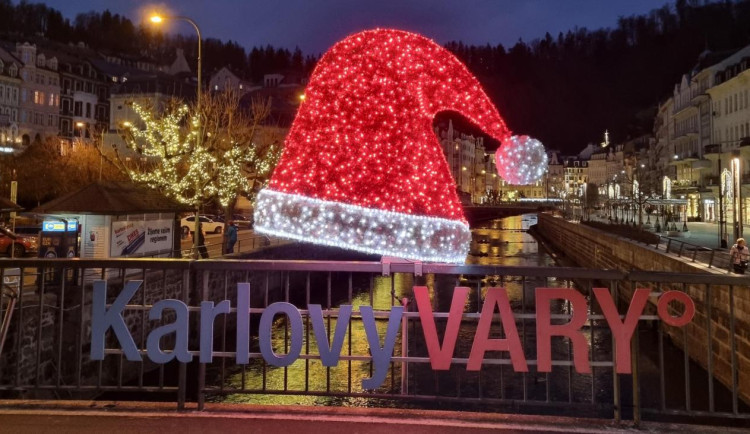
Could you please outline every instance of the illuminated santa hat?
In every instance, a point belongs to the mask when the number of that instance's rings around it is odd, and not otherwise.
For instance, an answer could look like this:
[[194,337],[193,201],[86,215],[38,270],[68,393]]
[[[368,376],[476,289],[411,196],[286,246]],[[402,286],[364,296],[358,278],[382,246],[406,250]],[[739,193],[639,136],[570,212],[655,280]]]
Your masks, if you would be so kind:
[[441,111],[457,111],[500,142],[509,138],[509,131],[477,80],[453,54],[427,38],[403,31],[378,29],[352,35],[332,47],[320,60],[307,87],[305,96],[286,140],[283,153],[268,187],[259,192],[255,209],[255,228],[258,232],[366,252],[427,261],[464,262],[472,237],[456,192],[456,186],[432,126],[434,116]]

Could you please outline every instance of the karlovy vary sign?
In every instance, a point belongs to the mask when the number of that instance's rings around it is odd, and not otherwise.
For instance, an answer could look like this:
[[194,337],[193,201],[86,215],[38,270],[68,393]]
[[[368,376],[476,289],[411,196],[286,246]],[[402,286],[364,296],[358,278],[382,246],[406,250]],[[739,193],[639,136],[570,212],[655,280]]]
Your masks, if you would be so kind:
[[[580,292],[569,288],[536,288],[536,318],[537,372],[551,372],[551,340],[553,336],[568,337],[572,345],[575,370],[580,373],[591,373],[588,342],[581,328],[587,320],[587,301]],[[480,371],[486,351],[508,351],[515,372],[528,372],[528,366],[506,290],[499,287],[488,288],[467,365],[467,371]],[[262,312],[258,330],[260,351],[266,363],[278,367],[290,366],[301,354],[304,333],[302,314],[293,304],[276,301]],[[142,361],[141,355],[121,315],[143,281],[129,281],[111,305],[107,305],[107,283],[98,280],[93,287],[91,360],[104,360],[106,333],[111,327],[128,361]],[[455,287],[442,343],[439,339],[427,287],[415,286],[413,290],[432,369],[445,371],[450,368],[465,304],[470,288]],[[146,346],[147,357],[155,363],[164,364],[176,359],[186,364],[194,358],[188,349],[189,335],[189,307],[181,300],[167,299],[154,303],[149,312],[149,320],[160,320],[165,309],[174,311],[174,322],[157,327],[148,334]],[[624,318],[619,314],[608,288],[594,288],[593,293],[612,332],[616,346],[616,372],[630,374],[630,341],[651,293],[649,289],[636,289]],[[363,389],[376,389],[386,378],[402,319],[403,306],[391,307],[383,346],[376,325],[375,315],[371,306],[359,306],[360,313],[372,357],[373,376],[362,381]],[[330,345],[321,304],[310,304],[308,310],[323,366],[332,367],[338,364],[352,310],[352,305],[341,305]],[[236,305],[236,364],[249,364],[250,320],[250,283],[238,283]],[[659,296],[657,307],[659,317],[668,325],[679,327],[687,325],[696,313],[694,303],[686,293],[669,290]],[[219,315],[230,315],[231,300],[218,302],[204,301],[200,307],[200,341],[199,362],[212,363],[214,322]],[[276,315],[286,315],[290,326],[290,346],[287,354],[277,355],[272,348],[272,325]],[[569,301],[572,312],[570,322],[563,324],[551,324],[550,303],[554,300]],[[490,326],[496,319],[496,306],[505,334],[505,339],[490,339]],[[667,309],[671,300],[684,304],[682,316],[672,317]],[[161,337],[175,334],[175,347],[169,351],[160,347]]]

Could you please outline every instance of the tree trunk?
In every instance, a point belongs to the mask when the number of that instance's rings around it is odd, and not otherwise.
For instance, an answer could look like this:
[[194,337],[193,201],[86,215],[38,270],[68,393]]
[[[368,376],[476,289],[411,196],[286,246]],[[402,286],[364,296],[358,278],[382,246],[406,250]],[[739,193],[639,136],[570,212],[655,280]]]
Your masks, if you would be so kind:
[[200,220],[199,218],[200,208],[196,205],[194,216],[194,220],[193,245],[191,255],[193,259],[197,259],[200,257],[199,252],[199,231],[203,229],[200,226]]
[[231,201],[228,206],[224,207],[224,225],[222,233],[222,249],[221,247],[222,254],[226,254],[228,245],[228,232],[227,230],[229,226],[228,224],[230,220],[233,220],[233,215],[237,199]]

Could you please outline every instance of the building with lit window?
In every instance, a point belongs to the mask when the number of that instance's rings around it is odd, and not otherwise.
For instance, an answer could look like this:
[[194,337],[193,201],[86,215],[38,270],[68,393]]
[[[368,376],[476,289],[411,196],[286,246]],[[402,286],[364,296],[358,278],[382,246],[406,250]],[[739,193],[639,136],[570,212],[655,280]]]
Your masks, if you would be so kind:
[[20,61],[7,51],[0,47],[0,147],[4,150],[15,148],[21,144],[21,139],[18,126],[19,104],[21,80],[19,75]]
[[25,42],[16,44],[14,56],[21,61],[20,75],[21,79],[19,107],[19,133],[22,139],[23,146],[28,146],[32,141],[41,140],[58,135],[59,123],[60,88],[57,58],[38,51],[36,45]]

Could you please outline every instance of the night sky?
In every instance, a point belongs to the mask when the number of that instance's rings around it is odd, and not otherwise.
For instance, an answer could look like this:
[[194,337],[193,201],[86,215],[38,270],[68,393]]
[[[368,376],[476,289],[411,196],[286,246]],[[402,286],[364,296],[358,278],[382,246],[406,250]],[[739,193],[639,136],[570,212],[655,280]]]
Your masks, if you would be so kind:
[[[204,37],[234,40],[247,48],[266,44],[292,49],[297,45],[307,54],[322,53],[335,42],[352,33],[376,27],[391,27],[417,32],[443,43],[454,40],[477,45],[503,43],[507,48],[520,39],[530,41],[549,32],[554,36],[577,26],[592,29],[615,26],[618,17],[645,13],[664,4],[666,0],[384,0],[359,1],[353,0],[175,0],[161,3],[174,14],[192,17],[201,28]],[[140,0],[122,1],[78,0],[45,0],[46,4],[59,10],[71,20],[80,12],[108,10],[127,16],[137,23],[141,22],[146,10],[153,7],[154,3]],[[192,30],[187,23],[172,25],[172,30],[189,34]]]

